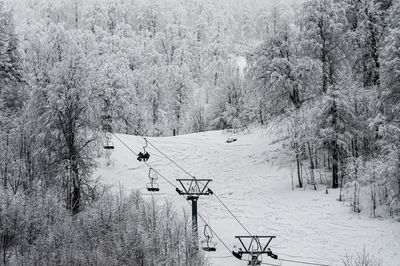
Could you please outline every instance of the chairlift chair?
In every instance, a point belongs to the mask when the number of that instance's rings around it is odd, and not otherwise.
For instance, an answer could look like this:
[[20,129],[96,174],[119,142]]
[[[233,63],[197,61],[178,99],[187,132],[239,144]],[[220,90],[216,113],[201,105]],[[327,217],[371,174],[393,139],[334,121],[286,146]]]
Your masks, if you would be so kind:
[[233,137],[229,137],[226,141],[227,143],[231,143],[237,141],[237,138]]
[[207,252],[214,252],[216,251],[216,247],[217,243],[212,241],[213,235],[211,229],[207,229],[209,230],[206,229],[210,227],[206,224],[204,227],[204,233],[205,239],[201,241],[202,249]]
[[207,252],[215,252],[216,250],[216,244],[217,244],[216,242],[212,242],[207,240],[203,240],[201,241],[202,247],[202,249]]
[[112,119],[111,115],[107,113],[107,114],[102,115],[102,129],[105,133],[106,137],[106,144],[102,147],[106,150],[113,150],[114,148],[114,146],[112,142],[111,143],[111,138],[110,134],[112,133],[112,129],[111,122],[112,124]]
[[139,152],[137,159],[137,160],[141,162],[141,161],[145,162],[149,160],[150,155],[146,150],[147,146],[148,148],[148,143],[146,138],[144,138],[146,143],[144,147],[143,145],[143,152]]
[[148,152],[142,153],[143,152],[139,152],[137,159],[137,160],[141,162],[141,161],[145,162],[149,159],[150,155]]
[[113,150],[114,148],[114,146],[111,140],[111,138],[108,134],[106,137],[106,142],[104,146],[102,147],[106,150]]
[[108,143],[102,147],[106,150],[113,150],[114,148],[114,147],[111,142],[109,143]]
[[158,192],[159,190],[159,185],[156,183],[149,182],[146,186],[148,191],[151,192]]
[[[150,182],[149,181],[146,185],[147,190],[150,192],[158,192],[159,190],[159,186],[156,180],[158,179],[157,173],[151,168],[149,168],[149,172],[148,175]],[[152,176],[152,172],[154,173]]]

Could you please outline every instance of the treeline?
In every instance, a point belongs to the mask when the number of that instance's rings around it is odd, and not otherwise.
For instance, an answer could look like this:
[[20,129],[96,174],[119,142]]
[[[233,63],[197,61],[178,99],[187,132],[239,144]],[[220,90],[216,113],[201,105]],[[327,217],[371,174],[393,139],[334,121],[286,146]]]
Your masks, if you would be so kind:
[[[342,187],[340,200],[349,200],[354,211],[359,212],[364,209],[375,217],[380,206],[384,206],[383,211],[378,214],[400,214],[400,122],[399,117],[400,97],[400,53],[400,5],[399,1],[371,0],[315,0],[306,1],[293,19],[278,18],[275,30],[266,36],[262,44],[249,54],[248,80],[255,96],[253,105],[258,106],[259,120],[262,124],[265,118],[279,119],[281,123],[283,146],[285,153],[290,155],[296,162],[298,186],[303,187],[305,182],[315,187],[318,182],[326,183],[322,177],[327,170],[331,171],[329,182],[333,188]],[[319,177],[314,170],[318,168]]]
[[216,98],[216,89],[226,83],[227,64],[232,51],[242,50],[247,38],[242,33],[257,35],[263,31],[253,29],[251,12],[241,12],[245,5],[219,4],[207,1],[108,1],[98,0],[84,1],[5,1],[0,1],[0,147],[0,252],[2,264],[29,265],[41,264],[84,265],[124,264],[131,265],[199,265],[203,263],[201,254],[192,254],[192,243],[188,235],[187,219],[172,215],[171,207],[146,207],[146,203],[130,204],[132,199],[104,197],[105,188],[91,176],[98,157],[103,155],[102,149],[104,120],[111,118],[113,132],[148,135],[169,135],[203,130],[213,127],[215,118],[205,115]]
[[[253,123],[265,125],[272,121],[281,121],[283,149],[296,162],[298,186],[329,182],[333,188],[343,187],[341,195],[350,197],[354,211],[362,211],[362,195],[366,196],[374,216],[379,206],[385,206],[384,212],[398,215],[400,207],[400,54],[400,5],[398,0],[310,0],[301,5],[265,4],[261,1],[125,1],[117,0],[61,1],[37,0],[9,1],[5,4],[0,0],[0,146],[1,213],[0,238],[3,261],[30,264],[40,252],[26,251],[41,248],[38,241],[50,241],[59,220],[65,228],[81,227],[76,217],[88,215],[104,202],[102,185],[92,178],[92,170],[102,152],[104,117],[111,117],[113,132],[156,136],[188,133],[212,129],[244,128]],[[35,226],[44,227],[28,239],[18,226],[20,206],[32,205],[57,208],[56,218],[31,219],[38,222],[29,232],[35,232]],[[55,257],[63,263],[71,264],[76,257]],[[74,250],[78,245],[69,239],[71,245],[59,247]],[[329,180],[323,180],[321,173],[330,174]],[[42,201],[48,193],[53,201]],[[28,213],[36,208],[20,207]],[[121,207],[114,202],[113,212]],[[3,213],[8,213],[11,218],[3,219]],[[183,260],[189,257],[174,254]]]
[[[227,12],[211,3],[188,2],[185,6],[178,5],[172,10],[176,3],[136,3],[124,1],[88,1],[83,4],[78,1],[18,1],[6,5],[0,0],[0,153],[0,251],[2,264],[30,265],[35,264],[69,264],[188,265],[202,265],[201,254],[193,254],[185,218],[165,218],[168,208],[144,207],[146,203],[125,205],[119,200],[104,196],[104,187],[96,180],[91,179],[97,156],[102,156],[101,146],[103,117],[110,114],[114,132],[153,135],[162,135],[203,130],[207,128],[203,108],[196,104],[196,92],[211,79],[214,87],[221,83],[228,55],[227,48],[233,45],[230,39],[232,23]],[[147,227],[155,216],[162,218],[153,228]],[[190,26],[193,18],[198,18],[198,25]]]
[[[240,127],[249,120],[245,106],[246,87],[243,80],[243,69],[238,69],[234,59],[270,31],[269,22],[276,20],[276,16],[269,16],[270,11],[238,1],[234,2],[186,1],[114,1],[93,0],[82,3],[78,1],[23,0],[19,1],[0,2],[0,143],[3,148],[0,152],[1,184],[3,188],[30,193],[38,185],[44,189],[53,189],[72,214],[77,214],[87,205],[99,199],[101,193],[100,184],[91,178],[92,170],[96,163],[96,157],[101,155],[101,143],[104,138],[104,126],[111,127],[113,132],[156,136],[178,134],[216,128]],[[111,126],[104,122],[111,120]]]
[[[237,110],[239,98],[238,91],[242,91],[242,71],[237,71],[236,57],[244,56],[246,51],[251,49],[272,29],[272,25],[277,18],[269,6],[258,2],[228,1],[149,1],[91,0],[84,3],[77,1],[22,0],[17,3],[9,1],[15,12],[18,36],[21,40],[20,47],[22,53],[24,69],[29,75],[30,86],[34,85],[43,88],[48,87],[52,75],[49,71],[58,61],[73,60],[80,69],[78,79],[82,79],[80,85],[95,92],[86,96],[96,103],[96,114],[105,113],[113,117],[113,128],[116,132],[156,136],[179,134],[241,125],[236,118],[243,110]],[[233,103],[227,105],[226,101]]]
[[105,195],[85,210],[73,216],[66,210],[63,202],[59,200],[52,190],[46,190],[38,189],[30,194],[19,192],[15,194],[10,190],[0,189],[0,245],[1,265],[149,265],[206,265],[201,253],[194,253],[190,215],[186,214],[178,214],[169,201],[162,204],[144,200],[139,193],[133,193],[127,196],[122,193],[118,195]]

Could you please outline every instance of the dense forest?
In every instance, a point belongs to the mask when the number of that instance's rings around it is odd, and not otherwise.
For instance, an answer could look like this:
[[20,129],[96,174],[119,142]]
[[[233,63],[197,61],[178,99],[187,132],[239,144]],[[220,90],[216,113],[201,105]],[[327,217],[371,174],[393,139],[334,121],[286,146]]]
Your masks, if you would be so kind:
[[104,130],[104,119],[111,119],[112,132],[148,136],[168,136],[219,129],[231,129],[244,133],[252,126],[266,127],[274,123],[281,133],[275,138],[282,143],[281,153],[295,165],[297,186],[324,184],[332,188],[340,188],[339,200],[349,200],[354,211],[360,213],[363,199],[373,204],[372,216],[395,216],[400,214],[400,0],[312,0],[283,3],[279,1],[187,1],[57,0],[0,0],[0,245],[1,263],[17,265],[200,265],[205,262],[201,255],[192,253],[191,231],[187,214],[175,215],[176,211],[170,202],[161,207],[145,200],[138,193],[113,195],[92,174],[98,158],[105,155],[101,148],[111,132]]

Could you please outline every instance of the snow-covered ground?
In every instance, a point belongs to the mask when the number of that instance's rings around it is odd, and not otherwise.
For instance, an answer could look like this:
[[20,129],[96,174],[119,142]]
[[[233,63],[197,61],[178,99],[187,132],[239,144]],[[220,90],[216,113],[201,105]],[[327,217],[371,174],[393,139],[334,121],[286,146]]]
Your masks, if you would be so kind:
[[[162,138],[147,138],[154,144],[197,178],[213,178],[210,186],[253,235],[277,235],[269,247],[283,259],[296,260],[340,266],[343,256],[360,252],[365,247],[370,254],[380,258],[384,265],[400,265],[400,223],[392,220],[371,219],[367,213],[356,214],[336,200],[338,196],[339,190],[330,190],[327,195],[323,186],[317,192],[310,189],[291,191],[290,167],[279,167],[275,151],[280,144],[273,144],[273,137],[264,133],[262,129],[255,129],[250,133],[237,135],[238,141],[227,144],[226,139],[230,136],[227,132],[216,131]],[[148,172],[147,166],[139,161],[127,148],[114,138],[115,149],[112,155],[112,166],[106,167],[104,161],[94,174],[102,177],[105,183],[115,185],[116,190],[121,184],[126,190],[140,189],[145,195],[149,195],[145,188]],[[234,235],[247,235],[242,228],[213,196],[205,196],[199,199],[199,212],[229,247],[240,244],[234,239]],[[175,179],[189,177],[150,146],[149,146],[150,159],[149,164],[179,186]],[[247,265],[245,261],[240,261],[231,256],[221,243],[218,243],[216,252],[207,254],[212,265],[234,266]],[[181,196],[177,194],[172,186],[160,179],[160,192],[153,196],[160,200],[171,199],[178,207],[183,206],[190,212],[190,207]],[[142,151],[143,139],[137,136],[117,135],[136,152]],[[264,256],[263,262],[284,265],[301,265],[277,260]],[[203,223],[200,219],[199,224],[201,237]]]

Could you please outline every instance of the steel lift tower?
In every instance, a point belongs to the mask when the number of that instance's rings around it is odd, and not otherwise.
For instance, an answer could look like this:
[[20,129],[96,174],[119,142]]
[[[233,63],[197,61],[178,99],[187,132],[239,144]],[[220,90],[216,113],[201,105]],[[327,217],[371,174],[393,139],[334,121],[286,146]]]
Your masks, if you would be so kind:
[[183,191],[176,187],[176,190],[180,195],[187,196],[187,200],[191,200],[192,210],[192,228],[193,240],[196,246],[198,246],[198,234],[197,211],[197,202],[200,196],[205,195],[213,195],[212,189],[208,188],[208,184],[213,180],[211,179],[202,179],[192,178],[190,179],[175,179],[182,185]]

